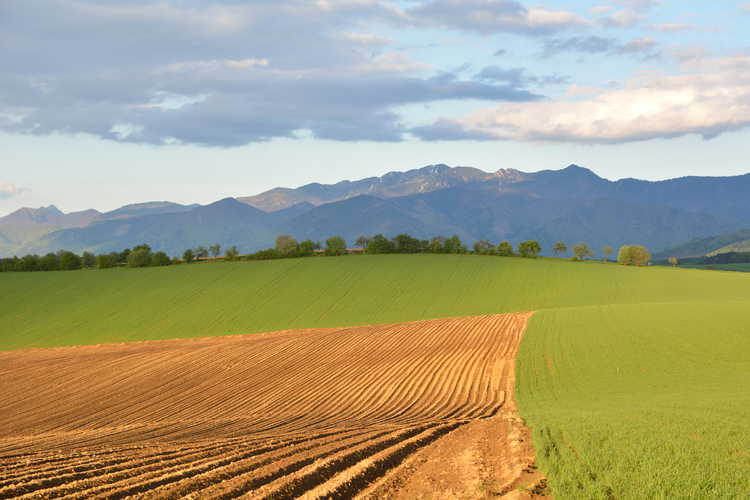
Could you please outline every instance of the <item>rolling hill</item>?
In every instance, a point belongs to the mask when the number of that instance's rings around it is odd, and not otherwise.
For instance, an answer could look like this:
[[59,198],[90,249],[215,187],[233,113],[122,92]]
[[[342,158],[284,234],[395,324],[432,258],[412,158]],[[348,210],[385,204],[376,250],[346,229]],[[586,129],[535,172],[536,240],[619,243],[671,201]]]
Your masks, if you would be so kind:
[[720,253],[719,250],[745,241],[750,239],[750,229],[740,229],[735,231],[709,236],[691,239],[677,243],[652,254],[654,259],[667,259],[671,257],[682,258],[693,258],[715,253]]

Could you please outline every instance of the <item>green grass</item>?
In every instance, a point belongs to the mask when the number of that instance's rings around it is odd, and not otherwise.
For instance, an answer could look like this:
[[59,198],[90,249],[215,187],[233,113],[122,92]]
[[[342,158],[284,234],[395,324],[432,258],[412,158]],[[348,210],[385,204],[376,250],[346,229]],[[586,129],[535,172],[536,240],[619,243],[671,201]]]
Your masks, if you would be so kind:
[[746,331],[750,321],[750,304],[746,293],[741,301],[596,306],[542,311],[533,316],[517,357],[517,394],[520,412],[533,429],[533,438],[540,468],[546,471],[556,500],[585,498],[652,499],[691,498],[750,498],[750,337]]
[[387,255],[170,266],[165,268],[94,270],[69,272],[0,274],[0,350],[10,349],[235,334],[298,328],[348,326],[448,317],[535,310],[517,357],[517,394],[520,412],[532,427],[538,459],[556,499],[601,498],[750,498],[750,275],[662,267],[634,268],[596,262],[580,263],[554,259],[533,260],[479,256]]
[[710,300],[729,300],[746,291],[747,276],[668,269],[637,269],[599,263],[576,263],[554,259],[532,260],[483,256],[389,255],[385,256],[359,256],[170,266],[162,268],[93,270],[67,272],[3,273],[0,277],[0,325],[0,350],[227,335],[302,328],[348,326],[591,305],[697,300],[703,300],[707,289],[716,289]]

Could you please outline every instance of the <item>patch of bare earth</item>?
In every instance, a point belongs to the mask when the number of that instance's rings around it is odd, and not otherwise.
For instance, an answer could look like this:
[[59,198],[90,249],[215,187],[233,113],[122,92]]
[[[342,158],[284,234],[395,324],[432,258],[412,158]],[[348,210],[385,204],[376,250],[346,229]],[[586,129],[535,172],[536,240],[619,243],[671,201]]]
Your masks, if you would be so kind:
[[542,495],[546,488],[543,477],[536,472],[528,431],[518,416],[513,395],[514,357],[531,312],[350,328],[280,332],[258,335],[0,352],[0,392],[3,396],[3,410],[0,414],[0,499],[7,498],[274,498],[525,498]]

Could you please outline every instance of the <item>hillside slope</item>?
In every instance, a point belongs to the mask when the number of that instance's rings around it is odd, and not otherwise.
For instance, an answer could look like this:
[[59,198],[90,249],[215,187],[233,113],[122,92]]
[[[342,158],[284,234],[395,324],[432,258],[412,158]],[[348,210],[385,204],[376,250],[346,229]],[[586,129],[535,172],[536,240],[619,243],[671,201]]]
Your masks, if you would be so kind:
[[671,257],[683,258],[696,257],[700,257],[715,252],[721,248],[750,239],[750,229],[744,228],[738,230],[715,235],[692,239],[675,244],[656,252],[652,255],[654,259],[667,259]]

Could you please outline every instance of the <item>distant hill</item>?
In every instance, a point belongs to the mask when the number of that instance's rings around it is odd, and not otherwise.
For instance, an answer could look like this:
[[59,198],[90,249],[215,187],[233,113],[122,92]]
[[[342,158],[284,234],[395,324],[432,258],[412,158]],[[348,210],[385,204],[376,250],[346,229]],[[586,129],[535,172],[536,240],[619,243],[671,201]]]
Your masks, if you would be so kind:
[[731,252],[746,252],[750,251],[750,239],[731,244],[723,247],[707,254],[709,256],[713,256],[719,254]]
[[96,221],[120,219],[150,215],[168,213],[177,213],[189,211],[201,206],[197,204],[189,205],[188,206],[166,201],[160,202],[150,202],[126,205],[115,210],[98,215],[91,221]]
[[22,208],[6,216],[0,218],[0,226],[16,226],[53,225],[63,228],[70,228],[86,224],[102,213],[92,209],[65,214],[52,204],[48,207],[32,208]]
[[743,228],[743,229],[710,236],[691,239],[674,244],[651,254],[654,260],[660,260],[667,259],[671,257],[682,258],[688,258],[699,257],[715,253],[719,253],[718,250],[729,246],[736,243],[743,242],[750,239],[750,229]]

